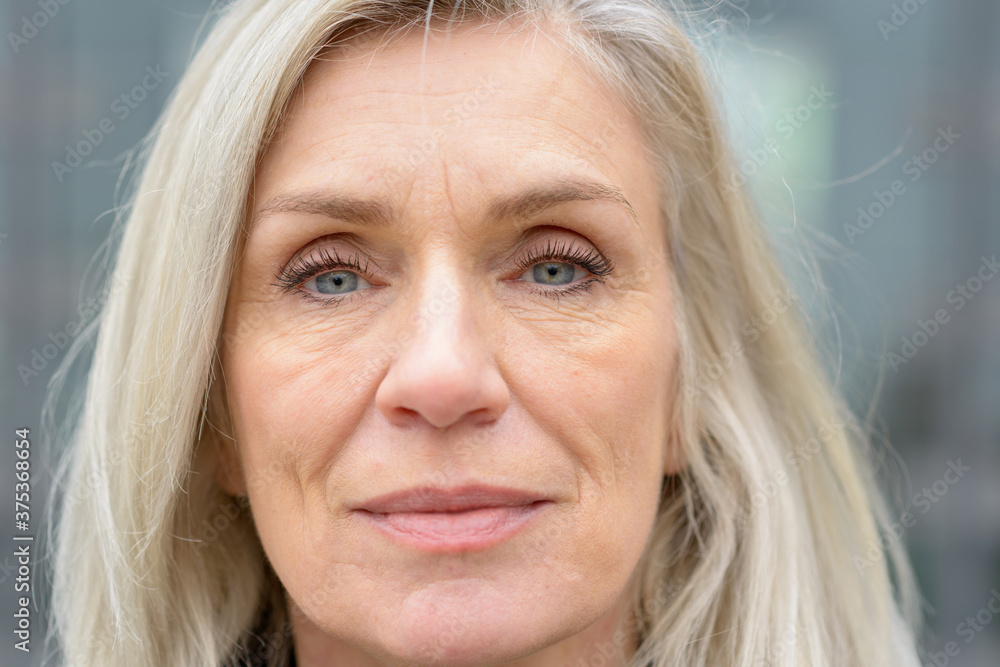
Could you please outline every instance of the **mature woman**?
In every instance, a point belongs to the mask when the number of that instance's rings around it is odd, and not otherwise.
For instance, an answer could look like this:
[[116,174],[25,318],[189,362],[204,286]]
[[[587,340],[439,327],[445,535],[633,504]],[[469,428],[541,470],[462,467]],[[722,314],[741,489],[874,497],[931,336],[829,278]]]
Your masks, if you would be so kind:
[[909,566],[897,546],[862,561],[889,518],[868,468],[864,434],[826,381],[747,196],[732,187],[734,167],[701,65],[679,11],[648,0],[485,0],[473,3],[396,0],[239,0],[226,8],[179,86],[155,135],[122,237],[80,421],[66,463],[55,562],[54,616],[60,645],[70,665],[204,667],[237,664],[320,666],[456,665],[585,666],[904,665],[916,656],[907,626],[914,600]]

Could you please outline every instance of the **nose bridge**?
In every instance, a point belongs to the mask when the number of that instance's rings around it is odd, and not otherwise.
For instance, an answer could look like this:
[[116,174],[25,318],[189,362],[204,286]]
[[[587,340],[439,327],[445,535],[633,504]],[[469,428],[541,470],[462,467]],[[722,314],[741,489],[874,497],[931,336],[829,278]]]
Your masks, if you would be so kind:
[[432,354],[442,345],[474,347],[476,332],[476,302],[472,284],[472,268],[461,240],[467,236],[462,224],[468,213],[461,209],[462,194],[453,190],[456,179],[448,173],[454,168],[444,156],[444,146],[436,142],[424,169],[415,175],[404,214],[414,221],[411,251],[412,267],[408,280],[416,303],[410,322],[410,344],[422,348],[423,354]]
[[484,336],[480,298],[471,279],[464,267],[449,261],[440,253],[434,257],[428,257],[424,270],[413,276],[414,288],[412,311],[409,319],[408,344],[402,345],[401,356],[413,358],[400,360],[435,366],[438,373],[452,373],[464,375],[475,372],[473,367],[492,363],[492,352],[489,341]]
[[411,311],[400,323],[398,354],[393,358],[376,394],[376,404],[389,420],[400,425],[410,425],[420,418],[438,428],[443,428],[474,412],[478,421],[496,419],[506,408],[509,401],[508,389],[498,370],[491,341],[483,334],[489,330],[480,320],[484,314],[472,278],[457,262],[447,260],[442,253],[428,253],[409,277],[410,284],[402,292],[397,306]]
[[429,267],[419,276],[415,277],[415,308],[410,321],[412,336],[418,344],[424,342],[431,342],[449,334],[449,327],[454,328],[456,334],[461,333],[471,315],[468,288],[460,285],[459,270],[444,268],[444,259],[432,258],[427,263]]

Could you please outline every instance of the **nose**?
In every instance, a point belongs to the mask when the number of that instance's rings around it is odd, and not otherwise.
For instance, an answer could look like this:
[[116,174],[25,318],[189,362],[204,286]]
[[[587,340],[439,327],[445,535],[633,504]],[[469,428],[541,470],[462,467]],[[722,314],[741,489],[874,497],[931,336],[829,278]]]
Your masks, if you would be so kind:
[[441,430],[466,418],[476,424],[488,423],[500,417],[510,404],[509,389],[496,364],[495,353],[484,334],[487,323],[477,318],[475,298],[470,292],[460,293],[451,280],[444,280],[425,290],[417,300],[417,307],[402,331],[396,332],[400,340],[398,356],[393,360],[376,393],[376,405],[389,421],[400,426],[412,426],[423,420]]

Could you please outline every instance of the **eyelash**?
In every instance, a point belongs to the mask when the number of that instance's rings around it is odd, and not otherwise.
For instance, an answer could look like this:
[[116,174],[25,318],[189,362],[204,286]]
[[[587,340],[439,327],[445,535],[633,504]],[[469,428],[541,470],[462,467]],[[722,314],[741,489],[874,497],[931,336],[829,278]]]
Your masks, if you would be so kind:
[[326,248],[319,248],[319,260],[312,256],[307,259],[299,258],[281,269],[276,276],[275,286],[280,288],[284,294],[297,293],[303,298],[325,304],[329,303],[340,302],[351,297],[352,293],[340,296],[330,295],[323,295],[319,296],[299,289],[303,283],[324,273],[339,270],[351,270],[363,275],[369,275],[369,263],[366,261],[363,267],[355,256],[343,260],[335,248],[332,256]]
[[534,249],[518,262],[518,267],[522,272],[539,263],[556,261],[571,264],[575,264],[591,273],[593,277],[581,281],[569,287],[563,288],[536,288],[537,293],[559,299],[564,296],[578,295],[590,290],[595,282],[603,282],[604,278],[612,273],[615,265],[595,249],[586,249],[577,247],[561,242],[554,243],[550,239],[544,250]]
[[[535,249],[516,264],[522,272],[540,263],[557,261],[576,265],[592,273],[592,277],[565,288],[542,288],[535,290],[541,294],[558,299],[564,296],[581,294],[591,289],[594,282],[603,282],[604,278],[612,273],[615,265],[596,249],[579,248],[560,242],[554,244],[550,239],[544,250]],[[364,276],[369,274],[369,262],[361,265],[355,256],[343,260],[334,248],[332,256],[326,248],[320,248],[318,258],[299,259],[278,271],[274,285],[287,294],[297,292],[304,298],[322,303],[340,302],[351,297],[355,292],[340,296],[328,295],[318,296],[299,289],[305,282],[324,273],[340,270],[352,270]]]

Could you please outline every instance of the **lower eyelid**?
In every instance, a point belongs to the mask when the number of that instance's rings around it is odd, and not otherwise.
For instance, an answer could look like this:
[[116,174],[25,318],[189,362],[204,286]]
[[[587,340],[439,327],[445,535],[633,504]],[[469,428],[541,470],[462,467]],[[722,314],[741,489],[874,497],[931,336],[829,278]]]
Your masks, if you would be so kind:
[[568,298],[579,297],[591,292],[595,285],[603,282],[602,278],[595,276],[559,287],[544,287],[537,283],[527,283],[531,290],[542,296],[555,300],[557,304],[563,298]]

